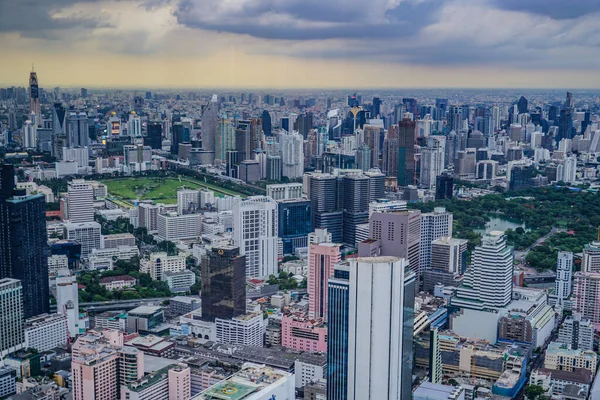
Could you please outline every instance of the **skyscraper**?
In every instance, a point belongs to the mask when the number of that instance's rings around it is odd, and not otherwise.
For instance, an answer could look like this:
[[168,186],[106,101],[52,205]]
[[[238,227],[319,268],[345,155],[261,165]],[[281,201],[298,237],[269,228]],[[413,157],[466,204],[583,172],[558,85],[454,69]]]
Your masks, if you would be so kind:
[[37,73],[33,69],[30,73],[29,84],[29,99],[30,101],[29,114],[35,113],[36,117],[36,123],[39,128],[43,126],[40,101],[40,96],[38,80]]
[[49,288],[48,281],[46,221],[45,214],[46,208],[44,195],[40,194],[27,196],[24,190],[16,190],[13,165],[3,165],[0,180],[0,278],[20,279],[23,293],[23,306],[25,318],[49,312]]
[[443,237],[452,237],[452,229],[453,217],[452,213],[447,212],[444,207],[436,207],[432,213],[427,213],[421,214],[421,230],[420,253],[420,272],[430,269],[431,265],[432,249],[432,242]]
[[72,223],[93,222],[94,220],[94,212],[93,201],[94,199],[92,186],[83,179],[78,179],[68,182],[68,200],[67,204],[68,214],[68,218]]
[[342,181],[335,176],[327,174],[316,174],[309,177],[309,195],[312,205],[312,216],[313,228],[327,229],[332,234],[333,242],[342,243],[343,226],[342,201],[342,196],[343,192],[342,185]]
[[227,151],[235,150],[235,127],[233,121],[223,116],[219,121],[217,133],[215,140],[215,159],[221,160],[222,162],[226,162],[227,156],[226,158]]
[[213,322],[216,318],[230,319],[246,313],[246,268],[245,256],[239,255],[239,248],[228,245],[219,245],[212,248],[211,252],[202,260],[202,319]]
[[520,114],[524,114],[528,112],[528,100],[523,96],[521,96],[517,103],[518,113]]
[[158,150],[162,149],[162,139],[163,135],[162,131],[163,125],[162,121],[152,121],[147,124],[147,133],[145,138],[144,136],[144,145],[149,146],[153,149],[158,149]]
[[436,200],[452,199],[453,195],[453,177],[450,175],[441,175],[436,177],[436,189],[435,196]]
[[444,168],[445,149],[442,144],[442,140],[431,140],[431,146],[421,148],[421,160],[420,177],[419,182],[421,187],[429,189],[433,188],[436,182],[436,178],[441,174]]
[[405,258],[408,262],[410,268],[415,274],[419,274],[421,269],[419,264],[420,260],[421,228],[421,213],[417,210],[399,211],[384,213],[378,212],[374,212],[369,219],[370,231],[370,238],[381,241],[381,255],[401,258]]
[[291,179],[296,179],[302,177],[304,170],[303,137],[297,132],[289,132],[282,130],[279,134],[279,140],[280,152],[282,163],[282,175]]
[[404,335],[399,333],[406,327],[404,311],[406,260],[393,257],[360,257],[350,261],[347,267],[341,266],[336,269],[334,276],[329,282],[329,303],[328,360],[328,399],[334,400],[343,399],[353,400],[366,399],[405,399],[404,394],[408,393],[410,398],[410,380],[406,389],[404,380],[406,369],[411,367],[403,362],[407,354],[404,348]]
[[214,163],[215,141],[218,125],[218,102],[217,95],[213,95],[208,103],[205,107],[202,113],[201,122],[202,149],[206,152],[212,152],[212,160],[211,164]]
[[321,318],[327,322],[328,298],[328,280],[334,276],[334,266],[341,261],[340,244],[323,242],[321,243],[311,243],[309,246],[309,267],[308,282],[309,304],[309,318],[314,319]]
[[240,248],[240,255],[246,255],[246,276],[250,278],[264,278],[277,273],[278,226],[277,203],[269,197],[263,196],[251,196],[244,200],[237,198],[233,208],[233,220],[234,244]]
[[371,149],[371,163],[370,167],[375,168],[379,167],[380,141],[381,133],[382,129],[380,127],[371,125],[364,125],[364,141],[367,146]]
[[[558,253],[557,262],[555,288],[556,304],[562,306],[565,300],[569,298],[572,292],[573,259],[573,253],[562,251]],[[585,259],[585,252],[584,257]]]
[[263,132],[266,137],[268,137],[272,136],[272,122],[270,114],[267,110],[264,110],[261,115],[262,125]]
[[481,310],[486,309],[496,309],[504,307],[512,300],[512,284],[514,265],[513,247],[507,246],[505,233],[498,231],[491,231],[482,238],[482,243],[474,249],[472,260],[472,265],[465,274],[463,283],[458,289],[456,295],[452,300],[452,305],[462,307]]
[[0,279],[0,314],[2,317],[2,323],[0,323],[0,356],[4,358],[9,353],[19,350],[25,343],[24,330],[23,288],[20,281],[16,279],[6,278]]
[[415,153],[414,149],[415,141],[415,122],[409,119],[405,118],[399,123],[398,142],[399,147],[398,160],[398,171],[397,175],[398,179],[398,186],[404,186],[413,185],[415,181],[415,174],[416,170],[415,163]]
[[67,117],[67,147],[84,147],[89,145],[90,141],[89,135],[88,118],[86,113],[82,112],[70,112]]
[[399,170],[398,165],[399,148],[398,143],[398,134],[399,128],[397,125],[393,125],[388,128],[386,137],[383,144],[382,167],[382,172],[386,174],[386,176],[391,177],[397,176]]
[[283,199],[278,202],[278,213],[279,235],[282,239],[283,245],[283,254],[291,254],[295,252],[296,248],[301,247],[306,247],[308,234],[312,231],[312,217],[311,204],[310,200],[301,198],[293,198],[291,199]]

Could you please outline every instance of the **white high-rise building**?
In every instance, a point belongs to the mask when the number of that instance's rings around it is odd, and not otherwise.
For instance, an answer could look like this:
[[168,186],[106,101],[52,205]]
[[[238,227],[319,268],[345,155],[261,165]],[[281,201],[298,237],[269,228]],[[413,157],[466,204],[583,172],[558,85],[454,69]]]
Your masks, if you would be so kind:
[[157,217],[157,239],[160,240],[174,241],[182,239],[196,239],[202,237],[202,214],[194,214],[178,215],[174,212],[168,212],[165,214],[159,214]]
[[581,314],[575,313],[564,320],[560,328],[557,341],[571,346],[572,349],[577,350],[579,349],[584,350],[593,350],[594,340],[594,324],[588,319],[582,318]]
[[68,218],[71,223],[81,223],[92,222],[94,221],[93,188],[89,183],[81,179],[77,179],[68,183]]
[[462,284],[457,290],[456,297],[452,298],[452,305],[479,310],[488,309],[496,309],[504,307],[509,304],[512,299],[512,283],[514,267],[514,259],[513,248],[506,245],[506,235],[501,231],[491,231],[482,238],[482,243],[474,249],[472,260],[472,266],[467,270]]
[[31,149],[36,148],[37,142],[37,125],[30,120],[27,120],[23,125],[23,138],[22,142],[25,149]]
[[197,190],[187,189],[181,189],[177,191],[177,211],[179,215],[189,212],[194,212],[199,206],[199,193]]
[[134,112],[136,111],[132,111],[129,116],[129,121],[128,119],[127,126],[128,136],[133,137],[141,137],[142,135],[142,127],[141,118]]
[[420,186],[431,190],[436,184],[436,177],[440,175],[444,168],[444,154],[445,156],[444,148],[440,146],[438,141],[433,141],[436,143],[435,147],[425,147],[421,148],[421,158],[420,181]]
[[600,273],[600,241],[595,241],[584,246],[583,260],[581,270],[583,272],[589,272]]
[[21,281],[9,278],[0,279],[0,315],[2,315],[2,323],[0,323],[0,355],[3,359],[9,353],[16,351],[22,348],[24,343],[24,331],[23,326],[24,320],[23,297]]
[[436,207],[432,213],[421,214],[421,224],[420,261],[419,265],[422,272],[431,268],[432,246],[432,242],[443,237],[452,237],[452,231],[453,217],[452,213],[447,212],[444,207]]
[[568,299],[572,292],[573,259],[573,253],[562,251],[558,253],[556,275],[555,288],[556,304],[562,306],[567,298]]
[[562,180],[566,183],[571,183],[576,181],[577,160],[576,156],[566,157],[562,164]]
[[277,272],[278,250],[278,216],[277,203],[268,196],[253,196],[243,200],[236,198],[233,209],[234,245],[240,248],[240,255],[246,255],[246,277],[251,278],[266,277]]
[[75,161],[78,168],[89,167],[89,156],[88,147],[68,148],[63,148],[62,159],[64,161]]
[[402,332],[404,317],[404,278],[407,261],[396,257],[387,256],[383,257],[364,257],[351,260],[349,264],[349,293],[348,326],[353,328],[348,330],[348,349],[347,400],[373,399],[394,400],[402,398],[403,347]]
[[303,137],[296,131],[291,132],[281,131],[279,135],[279,143],[282,162],[282,176],[294,179],[302,177],[304,170],[304,154]]
[[84,321],[80,320],[79,315],[78,284],[75,276],[71,275],[68,269],[57,271],[56,286],[57,314],[66,315],[67,321],[67,326],[70,337],[74,338],[82,332],[85,331]]
[[66,239],[76,241],[81,245],[81,258],[86,259],[91,255],[92,249],[101,249],[101,227],[99,223],[95,222],[76,223],[68,222],[63,225],[63,237]]

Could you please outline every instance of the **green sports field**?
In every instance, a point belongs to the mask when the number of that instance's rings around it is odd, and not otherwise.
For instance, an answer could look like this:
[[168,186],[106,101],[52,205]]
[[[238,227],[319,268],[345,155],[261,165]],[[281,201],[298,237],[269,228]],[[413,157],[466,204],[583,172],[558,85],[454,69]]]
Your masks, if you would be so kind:
[[235,195],[246,196],[231,190],[221,188],[215,185],[206,183],[186,177],[140,177],[138,178],[106,179],[102,181],[107,187],[109,195],[124,200],[131,202],[137,200],[153,200],[157,203],[172,204],[177,203],[177,190],[183,187],[191,189],[207,188],[214,191],[216,196]]

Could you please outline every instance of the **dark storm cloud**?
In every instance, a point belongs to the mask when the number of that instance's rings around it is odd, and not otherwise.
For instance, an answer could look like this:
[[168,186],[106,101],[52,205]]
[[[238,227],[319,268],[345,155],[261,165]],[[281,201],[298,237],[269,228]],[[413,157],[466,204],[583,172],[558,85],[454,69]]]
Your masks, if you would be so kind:
[[[111,26],[99,16],[87,15],[82,14],[71,16],[67,18],[58,18],[52,17],[56,12],[64,8],[83,1],[73,0],[0,0],[0,32],[16,32],[20,34],[24,37],[32,37],[53,39],[53,31],[73,29],[77,28],[86,30],[103,27]],[[86,0],[83,2],[90,2],[95,0]]]
[[554,19],[574,19],[594,13],[600,12],[600,0],[495,0],[495,5],[499,8],[509,10],[542,15],[550,17]]
[[227,9],[227,5],[219,0],[182,0],[176,6],[174,13],[179,23],[188,27],[214,31],[248,35],[256,38],[286,40],[353,39],[361,39],[367,37],[372,39],[410,36],[434,21],[437,10],[442,2],[441,0],[427,0],[423,1],[405,0],[387,10],[384,9],[385,1],[368,2],[360,0],[288,0],[284,1],[274,0],[257,0],[244,3],[235,8]]

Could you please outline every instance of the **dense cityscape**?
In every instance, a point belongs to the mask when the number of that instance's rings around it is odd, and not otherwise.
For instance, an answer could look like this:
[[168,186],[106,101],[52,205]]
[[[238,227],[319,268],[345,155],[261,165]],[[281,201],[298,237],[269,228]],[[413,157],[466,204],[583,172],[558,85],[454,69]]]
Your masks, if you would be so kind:
[[0,352],[0,398],[13,399],[346,400],[600,399],[600,379],[597,375],[600,309],[600,91],[524,89],[289,90],[77,89],[44,86],[44,71],[23,71],[24,85],[0,88]]

